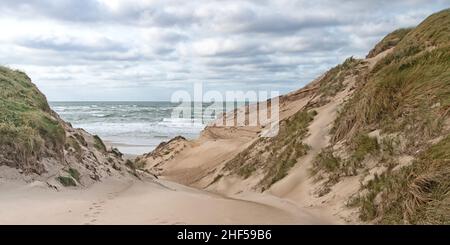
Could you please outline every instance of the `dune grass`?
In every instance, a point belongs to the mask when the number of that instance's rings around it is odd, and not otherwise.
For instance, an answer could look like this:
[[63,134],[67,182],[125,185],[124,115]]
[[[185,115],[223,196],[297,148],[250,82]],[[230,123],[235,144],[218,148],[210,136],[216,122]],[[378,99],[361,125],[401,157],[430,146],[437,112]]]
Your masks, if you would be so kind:
[[72,177],[62,176],[58,176],[56,179],[64,186],[66,187],[75,186],[77,185],[75,181]]
[[412,223],[413,224],[450,224],[450,135],[445,138],[419,155],[417,159],[412,165],[405,167],[398,171],[388,171],[380,176],[376,176],[364,186],[366,193],[351,200],[350,205],[360,207],[360,218],[365,221],[371,221],[375,220],[379,223],[392,224]]
[[373,154],[377,152],[380,149],[377,139],[366,134],[358,134],[353,141],[353,145],[352,148],[353,152],[351,156],[352,160],[360,162],[361,161],[369,154]]
[[95,135],[93,136],[94,140],[94,147],[98,150],[102,152],[106,152],[107,150],[106,146],[102,140],[98,135]]
[[2,150],[2,157],[0,159],[0,164],[5,164],[10,166],[23,168],[28,171],[40,173],[44,167],[39,167],[37,163],[40,157],[47,155],[54,155],[62,158],[65,139],[65,133],[63,128],[59,121],[54,118],[45,97],[23,72],[9,69],[4,67],[0,67],[0,147]]
[[363,61],[350,57],[345,60],[342,64],[338,65],[327,72],[324,77],[320,80],[318,93],[326,97],[331,97],[335,95],[344,89],[344,83],[345,78],[351,75],[356,75],[358,71],[355,67]]
[[332,141],[337,142],[345,137],[350,138],[365,128],[379,128],[386,133],[401,131],[407,134],[414,146],[420,142],[414,142],[414,138],[425,140],[436,136],[441,132],[443,120],[448,116],[450,103],[450,29],[450,9],[437,15],[433,15],[417,28],[409,32],[399,43],[395,48],[393,52],[377,63],[376,67],[357,90],[352,98],[341,111],[335,122],[332,132],[333,136]]
[[67,172],[68,172],[71,177],[78,181],[80,181],[81,173],[80,175],[79,171],[73,168],[69,168]]
[[307,127],[317,113],[314,111],[309,111],[303,110],[281,123],[279,134],[273,138],[260,138],[254,143],[226,164],[224,168],[244,178],[248,178],[259,169],[265,174],[259,185],[262,189],[266,189],[286,176],[288,172],[297,162],[298,158],[306,154],[309,149],[307,145],[302,142],[308,132]]
[[[377,63],[373,70],[357,88],[353,96],[340,111],[332,130],[332,143],[344,141],[351,145],[362,145],[360,154],[353,148],[355,160],[362,160],[368,151],[378,152],[380,150],[391,156],[384,159],[389,167],[385,173],[376,176],[363,187],[363,194],[350,200],[348,205],[360,207],[360,218],[365,221],[392,224],[406,223],[421,224],[435,224],[450,223],[450,143],[449,130],[445,125],[450,115],[450,8],[431,16],[416,28],[411,30],[400,40],[391,53]],[[366,138],[361,142],[360,134],[379,128],[382,134],[397,136],[402,138],[389,138],[389,142],[385,140],[378,146]],[[414,163],[399,170],[393,170],[395,155],[405,154],[416,156]],[[430,146],[430,141],[444,137],[439,143]],[[400,151],[394,147],[400,141],[404,146]]]
[[328,173],[332,173],[335,172],[341,168],[342,160],[338,157],[334,156],[333,153],[332,149],[328,148],[325,148],[318,154],[313,162],[313,168],[312,166],[313,175],[318,173],[318,172],[322,170]]
[[372,58],[385,51],[395,46],[410,32],[415,28],[401,28],[389,34],[385,37],[371,50],[367,56],[367,58]]
[[324,190],[328,190],[328,192],[322,191],[322,195],[327,193],[331,190],[330,187],[337,183],[341,177],[350,176],[354,176],[358,174],[358,170],[364,167],[362,163],[365,158],[370,155],[378,155],[380,148],[376,138],[369,137],[367,134],[360,134],[355,139],[353,143],[348,150],[349,157],[345,159],[342,159],[334,153],[332,147],[326,147],[314,158],[311,169],[311,175],[315,176],[316,180],[325,179],[324,186],[325,186]]

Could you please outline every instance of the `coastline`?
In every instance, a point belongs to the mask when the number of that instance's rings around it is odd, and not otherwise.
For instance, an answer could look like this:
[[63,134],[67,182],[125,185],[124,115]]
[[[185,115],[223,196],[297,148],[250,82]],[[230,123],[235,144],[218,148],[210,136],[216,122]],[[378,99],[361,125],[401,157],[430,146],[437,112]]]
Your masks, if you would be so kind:
[[118,143],[110,141],[105,140],[103,141],[108,148],[117,148],[123,155],[124,160],[133,160],[141,154],[137,153],[134,153],[136,154],[130,153],[124,153],[121,149],[125,148],[132,149],[137,149],[141,150],[145,148],[146,149],[151,149],[147,152],[151,152],[154,148],[153,149],[150,147],[146,145],[142,145],[136,144],[137,145],[132,144]]

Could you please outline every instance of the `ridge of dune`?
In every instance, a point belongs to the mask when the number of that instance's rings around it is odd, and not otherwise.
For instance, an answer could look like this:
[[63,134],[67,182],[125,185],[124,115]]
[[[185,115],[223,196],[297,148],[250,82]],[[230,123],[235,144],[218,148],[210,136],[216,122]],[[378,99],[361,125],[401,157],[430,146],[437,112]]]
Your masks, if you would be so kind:
[[90,134],[83,129],[73,128],[71,124],[61,119],[58,114],[51,109],[45,97],[24,72],[0,66],[0,112],[2,116],[0,120],[0,184],[4,183],[13,182],[24,184],[37,182],[55,189],[74,188],[84,188],[104,179],[113,176],[120,178],[134,178],[133,169],[128,166],[123,158],[123,154],[116,149],[107,147],[98,136]]
[[[262,127],[218,127],[211,123],[202,133],[198,139],[192,141],[180,140],[171,141],[172,145],[170,148],[181,149],[169,158],[155,164],[153,161],[158,160],[149,155],[145,158],[137,159],[150,171],[154,171],[154,166],[158,165],[158,174],[162,178],[198,188],[205,189],[231,197],[238,196],[243,199],[255,196],[255,187],[262,177],[258,174],[242,179],[234,175],[225,176],[227,171],[223,171],[225,164],[259,139],[259,132]],[[308,135],[304,140],[310,147],[308,153],[299,159],[296,165],[285,178],[273,185],[264,195],[269,198],[280,198],[291,203],[302,210],[309,210],[329,223],[346,223],[343,219],[336,217],[329,209],[323,214],[325,208],[314,201],[314,197],[310,191],[314,187],[310,182],[308,170],[313,159],[321,149],[327,145],[329,140],[328,132],[330,124],[334,121],[337,109],[352,92],[354,85],[354,76],[344,80],[345,88],[324,105],[314,109],[318,113],[308,128]],[[280,121],[288,120],[293,115],[319,100],[321,96],[317,94],[323,75],[301,89],[280,97]],[[363,68],[369,71],[377,61],[391,51],[387,50],[375,57],[362,60]],[[153,163],[145,165],[145,161]],[[180,148],[180,145],[188,145]],[[320,212],[317,211],[320,205]]]
[[[270,139],[263,139],[260,134],[265,125],[257,127],[219,127],[212,124],[205,129],[199,139],[188,142],[189,146],[179,151],[170,158],[157,163],[161,177],[177,182],[230,196],[250,196],[254,193],[260,193],[294,203],[303,210],[307,210],[337,223],[448,223],[448,196],[439,190],[448,189],[449,116],[448,91],[449,32],[443,23],[450,23],[450,10],[446,9],[430,16],[415,28],[401,29],[391,33],[378,43],[365,59],[355,59],[351,57],[301,89],[280,97],[280,134]],[[154,170],[145,163],[156,159],[141,157],[138,161],[150,171]],[[427,187],[435,184],[440,187],[435,189]],[[242,112],[248,110],[243,107],[236,110]],[[424,176],[421,171],[425,171],[429,174]]]

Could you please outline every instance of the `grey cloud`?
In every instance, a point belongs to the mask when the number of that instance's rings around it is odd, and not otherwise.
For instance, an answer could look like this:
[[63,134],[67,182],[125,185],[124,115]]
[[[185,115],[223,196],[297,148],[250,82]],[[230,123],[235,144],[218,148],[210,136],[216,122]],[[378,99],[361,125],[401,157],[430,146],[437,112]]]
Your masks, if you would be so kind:
[[189,25],[195,20],[191,13],[187,13],[180,15],[168,12],[164,9],[154,8],[156,9],[151,9],[142,11],[139,15],[139,21],[143,24],[148,24],[157,26],[161,27],[182,26]]
[[47,37],[43,36],[43,37],[28,38],[17,40],[17,43],[25,47],[37,49],[46,49],[65,52],[69,51],[88,52],[97,51],[95,52],[112,51],[121,52],[125,52],[129,49],[124,45],[107,38],[103,38],[95,41],[95,43],[91,43],[78,39],[75,37],[69,37],[59,38],[54,36]]
[[299,30],[319,27],[334,26],[340,25],[344,23],[343,20],[334,17],[324,16],[312,16],[301,18],[286,17],[281,14],[277,15],[264,16],[259,18],[249,23],[245,23],[237,29],[242,32],[272,33],[294,33]]
[[0,3],[4,13],[12,12],[22,17],[29,16],[35,18],[38,16],[43,16],[62,20],[79,21],[89,22],[92,21],[96,21],[107,18],[109,14],[97,1],[85,0],[79,0],[75,1],[69,0],[42,0],[38,1],[16,0],[5,0]]
[[110,7],[101,2],[93,0],[45,0],[39,1],[5,0],[0,2],[0,27],[7,29],[11,25],[18,24],[0,36],[0,55],[4,63],[29,71],[39,85],[51,92],[49,98],[54,98],[57,88],[74,86],[78,89],[89,88],[86,94],[92,94],[93,88],[137,88],[142,97],[142,91],[149,91],[148,100],[161,95],[150,92],[158,88],[172,89],[191,86],[193,81],[201,81],[214,87],[225,89],[234,88],[279,89],[283,91],[299,87],[351,55],[364,56],[376,42],[386,34],[397,28],[416,24],[431,13],[450,6],[450,0],[438,0],[431,3],[425,0],[397,1],[344,0],[340,1],[323,0],[243,1],[232,0],[226,1],[185,1],[169,0],[141,1],[137,0],[121,1],[119,5]]

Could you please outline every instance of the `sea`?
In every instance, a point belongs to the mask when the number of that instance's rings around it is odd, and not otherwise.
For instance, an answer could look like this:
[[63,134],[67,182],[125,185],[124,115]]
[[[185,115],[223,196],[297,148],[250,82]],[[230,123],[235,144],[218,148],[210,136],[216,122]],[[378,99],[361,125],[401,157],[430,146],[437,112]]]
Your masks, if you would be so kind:
[[[177,103],[165,102],[50,102],[50,106],[66,121],[72,124],[73,127],[82,128],[92,134],[100,136],[106,143],[119,149],[122,153],[130,155],[138,155],[150,152],[159,144],[172,138],[180,135],[188,139],[194,139],[198,137],[200,133],[208,123],[212,121],[223,112],[240,106],[244,103],[227,103],[221,106],[216,113],[203,113],[193,108],[199,104],[190,104],[191,117],[181,117],[172,116],[174,110],[179,111],[185,105]],[[215,107],[213,104],[202,103],[203,109]]]

